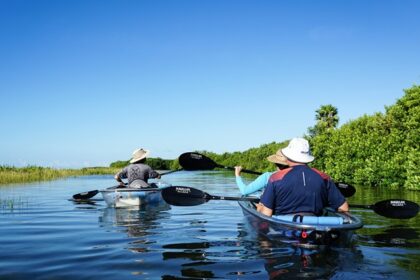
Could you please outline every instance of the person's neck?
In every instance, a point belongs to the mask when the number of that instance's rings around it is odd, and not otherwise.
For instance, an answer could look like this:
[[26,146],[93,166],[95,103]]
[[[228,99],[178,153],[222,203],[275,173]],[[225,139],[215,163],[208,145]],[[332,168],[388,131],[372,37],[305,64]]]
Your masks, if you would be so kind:
[[305,165],[305,163],[301,163],[290,161],[288,159],[288,164],[290,167],[302,165]]

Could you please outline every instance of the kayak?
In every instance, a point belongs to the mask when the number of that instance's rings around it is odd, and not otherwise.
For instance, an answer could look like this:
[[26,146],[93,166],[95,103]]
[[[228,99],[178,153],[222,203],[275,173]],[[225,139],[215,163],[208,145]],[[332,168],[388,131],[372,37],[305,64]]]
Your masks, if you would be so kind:
[[336,246],[344,246],[349,245],[352,239],[354,230],[364,227],[361,219],[348,213],[339,213],[330,208],[325,208],[323,216],[284,215],[275,216],[269,217],[258,212],[254,203],[250,201],[238,201],[241,207],[245,216],[253,227],[260,234],[272,240],[276,240],[305,248],[320,248],[331,245]]
[[152,187],[148,188],[123,188],[113,187],[105,189],[100,191],[108,207],[114,207],[118,208],[122,207],[141,206],[158,206],[162,204],[166,204],[162,197],[161,192],[162,188],[170,185],[165,184],[154,184],[153,182]]

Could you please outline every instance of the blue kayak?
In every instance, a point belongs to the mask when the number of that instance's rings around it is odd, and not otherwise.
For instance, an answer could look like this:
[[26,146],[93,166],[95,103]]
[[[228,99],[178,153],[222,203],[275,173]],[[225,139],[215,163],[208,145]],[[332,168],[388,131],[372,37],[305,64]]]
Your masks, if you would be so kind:
[[340,246],[346,246],[351,242],[354,230],[364,227],[361,219],[348,213],[340,213],[325,207],[323,216],[286,215],[269,217],[258,212],[254,203],[249,201],[238,201],[241,207],[245,216],[256,231],[270,239],[293,244],[300,247],[309,248],[319,248],[325,246],[335,245]]

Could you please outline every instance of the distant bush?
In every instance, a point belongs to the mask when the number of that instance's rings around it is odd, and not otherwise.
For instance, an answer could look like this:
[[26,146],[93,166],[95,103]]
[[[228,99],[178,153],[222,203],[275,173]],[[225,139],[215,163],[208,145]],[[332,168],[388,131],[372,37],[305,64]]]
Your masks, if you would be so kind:
[[[158,158],[147,158],[146,160],[146,164],[147,164],[152,168],[156,170],[170,170],[173,164],[173,160],[169,160]],[[115,168],[122,168],[130,164],[129,160],[125,161],[117,161],[110,164],[110,167]]]

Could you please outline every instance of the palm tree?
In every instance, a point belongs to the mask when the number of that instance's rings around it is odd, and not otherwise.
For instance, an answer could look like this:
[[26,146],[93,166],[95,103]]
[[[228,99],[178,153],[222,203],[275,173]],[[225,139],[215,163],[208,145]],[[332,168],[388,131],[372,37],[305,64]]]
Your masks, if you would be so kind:
[[328,105],[323,105],[317,110],[316,111],[316,117],[317,122],[327,129],[336,128],[338,124],[339,120],[338,113],[338,109],[329,103]]
[[317,111],[316,109],[316,114],[315,118],[317,122],[314,127],[310,127],[308,130],[311,137],[321,134],[331,129],[335,129],[337,127],[339,120],[338,113],[338,109],[329,103],[328,105],[322,105]]

